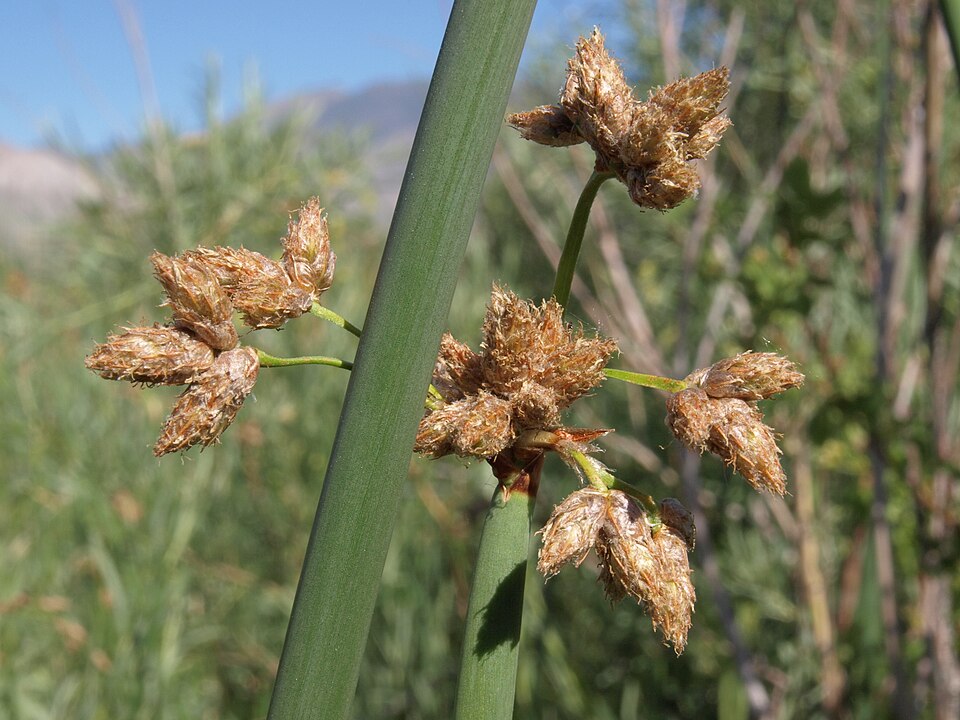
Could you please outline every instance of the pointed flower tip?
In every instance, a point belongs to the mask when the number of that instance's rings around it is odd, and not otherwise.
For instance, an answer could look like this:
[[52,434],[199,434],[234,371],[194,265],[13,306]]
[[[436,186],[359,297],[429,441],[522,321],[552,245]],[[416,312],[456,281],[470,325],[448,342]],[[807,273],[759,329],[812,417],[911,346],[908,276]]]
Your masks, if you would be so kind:
[[318,197],[312,197],[300,208],[297,219],[289,221],[287,234],[282,241],[284,248],[282,263],[292,281],[305,292],[309,293],[316,299],[332,285],[336,260],[336,256],[331,249],[327,219]]

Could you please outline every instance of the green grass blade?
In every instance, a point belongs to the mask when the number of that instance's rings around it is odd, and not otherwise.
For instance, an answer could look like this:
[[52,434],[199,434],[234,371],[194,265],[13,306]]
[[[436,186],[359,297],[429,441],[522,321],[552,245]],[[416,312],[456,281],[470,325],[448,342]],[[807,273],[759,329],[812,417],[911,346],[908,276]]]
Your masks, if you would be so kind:
[[346,718],[356,686],[360,663],[426,389],[484,179],[536,0],[459,0],[454,4],[401,190],[349,384],[307,552],[281,660],[269,714],[270,718]]

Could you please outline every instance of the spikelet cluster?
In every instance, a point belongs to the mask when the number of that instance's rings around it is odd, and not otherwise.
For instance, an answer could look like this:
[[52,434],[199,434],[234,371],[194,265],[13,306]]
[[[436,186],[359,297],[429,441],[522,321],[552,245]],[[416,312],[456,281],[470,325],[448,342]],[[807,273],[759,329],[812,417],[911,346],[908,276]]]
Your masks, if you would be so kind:
[[722,67],[653,90],[646,101],[637,101],[618,63],[607,52],[602,34],[595,28],[590,38],[579,38],[574,55],[568,62],[567,77],[557,105],[542,106],[526,112],[511,115],[506,119],[524,138],[557,148],[586,141],[596,153],[596,170],[613,172],[626,185],[632,200],[640,206],[664,210],[674,207],[693,195],[699,187],[700,180],[690,161],[704,157],[715,148],[731,122],[719,108],[729,89],[729,71]]
[[178,399],[153,450],[157,456],[215,442],[231,423],[255,384],[259,371],[258,353],[252,348],[238,347],[239,337],[233,322],[234,311],[241,313],[244,324],[254,329],[281,327],[286,321],[307,312],[332,283],[336,258],[331,249],[326,218],[317,198],[312,198],[302,207],[296,220],[291,220],[283,243],[283,256],[279,262],[251,250],[229,247],[197,248],[173,257],[157,252],[150,257],[155,276],[164,289],[172,318],[170,326],[136,327],[111,335],[86,358],[86,366],[104,378],[145,384],[190,385]]
[[790,360],[777,354],[746,352],[720,361],[708,368],[697,370],[685,379],[689,387],[667,398],[667,423],[677,438],[697,452],[708,451],[718,456],[746,479],[755,489],[784,495],[786,491],[786,477],[779,459],[780,452],[774,431],[764,423],[757,401],[802,384],[804,377]]
[[483,327],[484,340],[479,354],[447,334],[443,336],[432,382],[442,398],[421,420],[415,446],[416,452],[434,457],[451,454],[489,458],[509,447],[518,435],[529,430],[560,428],[562,411],[578,398],[601,383],[604,378],[603,369],[617,345],[614,341],[598,337],[586,337],[580,327],[576,329],[564,322],[562,307],[554,300],[545,301],[539,307],[498,286],[494,286]]
[[[541,532],[543,541],[538,557],[538,570],[547,578],[553,576],[566,564],[580,565],[592,549],[597,555],[600,565],[600,581],[609,599],[615,603],[629,596],[637,601],[678,654],[684,649],[694,610],[695,596],[687,552],[691,544],[681,532],[691,535],[692,519],[688,512],[680,532],[664,517],[649,516],[637,500],[618,490],[603,490],[587,487],[571,493],[553,512]],[[671,499],[668,506],[671,519],[680,515],[681,504]]]

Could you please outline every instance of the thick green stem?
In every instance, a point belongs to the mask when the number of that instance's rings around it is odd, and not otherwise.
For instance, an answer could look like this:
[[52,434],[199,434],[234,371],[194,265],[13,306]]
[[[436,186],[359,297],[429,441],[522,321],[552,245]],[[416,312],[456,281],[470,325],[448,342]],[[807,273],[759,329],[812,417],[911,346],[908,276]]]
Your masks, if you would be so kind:
[[554,298],[564,307],[568,302],[575,270],[592,204],[602,183],[615,176],[609,172],[594,172],[588,180],[582,191],[573,215],[557,270],[553,293]]
[[354,367],[352,362],[333,357],[321,356],[279,357],[270,355],[259,349],[257,350],[260,366],[269,368],[276,367],[284,367],[302,365],[325,365],[350,370]]
[[668,392],[675,393],[688,388],[689,386],[685,381],[653,375],[638,373],[615,369],[607,368],[604,372],[608,378],[614,379],[646,387],[663,390]]
[[510,486],[498,485],[485,518],[467,614],[455,716],[457,720],[509,720],[513,714],[525,581],[531,524],[543,455],[541,453],[530,469],[520,476],[525,480]]
[[291,616],[269,712],[269,719],[325,720],[349,717],[380,579],[404,487],[418,421],[470,230],[535,4],[535,0],[455,0],[403,182],[345,398]]
[[328,321],[346,330],[358,338],[361,337],[362,331],[338,314],[326,307],[321,305],[317,302],[314,302],[310,310],[311,314]]

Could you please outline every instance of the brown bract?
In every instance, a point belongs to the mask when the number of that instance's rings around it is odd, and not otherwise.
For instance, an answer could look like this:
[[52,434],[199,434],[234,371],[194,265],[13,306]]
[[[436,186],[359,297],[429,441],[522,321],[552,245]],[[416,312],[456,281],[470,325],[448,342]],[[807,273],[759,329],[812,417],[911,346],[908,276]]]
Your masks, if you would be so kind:
[[784,495],[786,491],[786,477],[779,459],[781,451],[777,445],[775,432],[763,422],[763,415],[755,402],[801,384],[805,378],[788,358],[772,353],[744,353],[721,361],[708,368],[698,370],[687,377],[688,388],[672,395],[667,400],[667,423],[677,438],[693,449],[701,452],[708,451],[716,455],[742,475],[755,489]]
[[189,333],[173,327],[154,326],[129,328],[122,334],[111,334],[105,343],[97,344],[85,361],[86,367],[96,372],[105,379],[122,380],[152,384],[178,385],[192,382],[211,366],[215,358],[212,349]]
[[613,340],[584,336],[582,329],[563,323],[563,308],[552,299],[538,306],[522,300],[507,290],[495,286],[484,324],[484,340],[479,354],[447,334],[442,340],[432,382],[442,399],[421,421],[415,447],[417,452],[435,457],[451,454],[489,458],[508,448],[518,435],[528,430],[551,429],[560,427],[562,410],[604,380],[603,369],[617,345]]
[[217,441],[226,428],[232,423],[244,401],[254,387],[259,371],[259,362],[256,350],[248,347],[242,347],[219,354],[209,369],[192,385],[180,395],[155,444],[154,453],[158,457],[170,452],[184,450],[196,444],[207,446]]
[[640,206],[664,210],[674,207],[695,193],[701,182],[689,161],[705,157],[719,142],[730,121],[719,108],[729,89],[729,71],[722,67],[655,89],[644,103],[636,99],[619,65],[606,50],[603,37],[596,28],[589,38],[579,38],[573,58],[568,61],[567,77],[558,105],[549,105],[509,116],[506,120],[527,139],[550,146],[567,146],[585,139],[597,154],[596,170],[613,172],[628,188],[631,198]]

